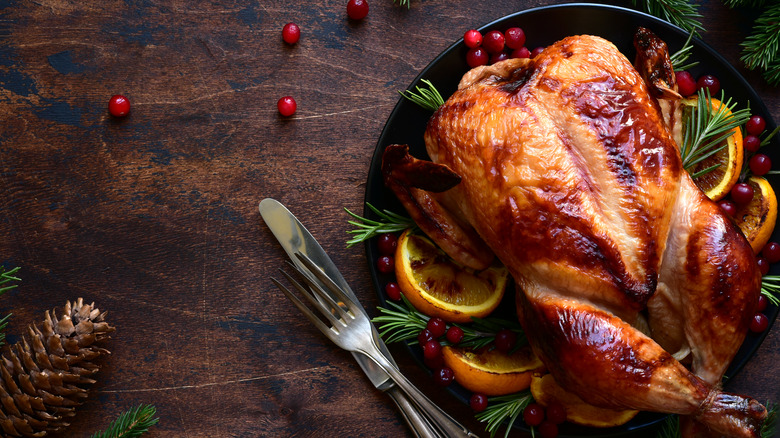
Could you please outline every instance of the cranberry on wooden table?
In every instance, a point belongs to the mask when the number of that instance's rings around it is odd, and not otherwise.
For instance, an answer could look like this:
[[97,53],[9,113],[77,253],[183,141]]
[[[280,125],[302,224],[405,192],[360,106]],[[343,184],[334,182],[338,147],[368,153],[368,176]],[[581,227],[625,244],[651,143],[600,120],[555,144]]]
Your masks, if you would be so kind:
[[130,102],[125,96],[121,95],[115,95],[110,98],[108,108],[110,114],[115,117],[124,117],[129,114],[130,110]]
[[349,0],[347,4],[347,13],[350,19],[355,20],[361,20],[365,18],[368,14],[369,10],[369,5],[367,0]]
[[292,116],[296,112],[297,108],[297,104],[294,98],[290,96],[284,96],[278,100],[277,104],[277,108],[279,112],[282,116],[287,117]]
[[298,42],[300,37],[300,29],[298,25],[291,22],[286,24],[283,28],[282,33],[282,37],[284,41],[288,44],[294,44]]

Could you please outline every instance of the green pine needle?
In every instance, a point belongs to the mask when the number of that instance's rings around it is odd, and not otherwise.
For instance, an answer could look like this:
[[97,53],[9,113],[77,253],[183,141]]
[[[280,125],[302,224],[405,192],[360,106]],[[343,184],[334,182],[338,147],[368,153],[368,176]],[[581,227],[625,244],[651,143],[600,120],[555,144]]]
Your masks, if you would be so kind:
[[406,6],[408,10],[410,7],[410,0],[393,0],[394,2],[394,4],[396,4],[399,6]]
[[488,407],[483,411],[475,415],[478,421],[488,423],[485,427],[486,431],[490,433],[490,438],[494,437],[501,425],[508,420],[504,437],[508,437],[510,431],[514,423],[522,413],[526,406],[534,400],[530,392],[527,390],[519,393],[496,397],[490,397],[488,400]]
[[780,2],[772,6],[767,8],[756,21],[751,35],[741,44],[743,48],[743,54],[741,59],[749,69],[759,68],[765,70],[769,68],[771,64],[775,63],[780,60],[778,53],[780,50]]
[[19,271],[20,267],[16,267],[6,271],[5,267],[0,266],[0,294],[4,293],[18,286],[15,284],[8,284],[8,283],[21,281],[22,280],[14,275]]
[[[774,438],[775,436],[776,424],[778,412],[778,404],[767,401],[766,406],[768,413],[767,417],[763,424],[760,437],[764,438]],[[679,422],[679,417],[676,415],[669,415],[656,436],[656,438],[681,438],[681,432]]]
[[664,422],[662,426],[657,435],[657,438],[681,438],[681,433],[679,423],[679,417],[676,415],[669,415]]
[[700,20],[702,16],[698,11],[699,5],[690,3],[688,0],[632,0],[634,6],[641,5],[642,9],[648,13],[678,26],[691,33],[697,33],[705,30]]
[[[697,103],[686,123],[681,155],[684,168],[690,173],[696,165],[716,154],[726,147],[727,143],[725,140],[732,135],[732,130],[744,124],[751,117],[750,108],[736,109],[736,104],[732,102],[731,98],[725,99],[723,91],[720,96],[721,106],[716,110],[712,110],[710,104],[710,96],[707,88],[703,88],[699,91]],[[692,178],[696,178],[715,169],[719,165],[715,165],[692,174]]]
[[425,109],[432,111],[436,111],[440,106],[444,104],[444,100],[441,95],[432,83],[428,80],[422,78],[422,82],[426,84],[428,88],[421,88],[420,86],[416,86],[416,93],[408,90],[398,92],[405,98],[415,103]]
[[407,217],[402,216],[388,210],[381,211],[369,203],[366,204],[368,208],[384,221],[377,221],[362,217],[352,212],[346,208],[344,210],[351,216],[357,220],[347,222],[358,228],[347,231],[347,233],[356,235],[347,241],[348,248],[358,243],[366,241],[375,236],[385,233],[393,233],[416,227],[414,221]]
[[99,432],[92,435],[91,438],[136,438],[147,432],[149,428],[157,423],[160,419],[155,417],[156,413],[156,408],[152,405],[140,405],[120,414],[109,426],[105,431]]
[[758,7],[766,5],[767,0],[723,0],[725,5],[731,8],[736,7]]
[[777,403],[767,402],[766,407],[768,411],[767,417],[762,427],[761,436],[763,438],[774,438],[776,435],[777,420],[778,414],[778,410],[780,407]]

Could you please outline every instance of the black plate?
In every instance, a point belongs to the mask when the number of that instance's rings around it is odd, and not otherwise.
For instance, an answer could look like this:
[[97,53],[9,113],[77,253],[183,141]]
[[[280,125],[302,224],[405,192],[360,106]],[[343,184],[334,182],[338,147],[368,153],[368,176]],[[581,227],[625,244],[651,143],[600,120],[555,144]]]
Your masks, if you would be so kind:
[[[684,30],[646,14],[621,7],[591,4],[567,4],[526,10],[505,17],[488,24],[479,29],[483,33],[493,29],[504,30],[516,26],[524,29],[529,49],[539,46],[546,46],[570,35],[589,34],[600,36],[610,41],[632,61],[634,56],[632,41],[635,30],[641,26],[649,28],[667,43],[672,53],[683,47],[688,35]],[[395,143],[408,144],[413,155],[422,158],[427,157],[423,141],[424,130],[431,113],[404,99],[400,99],[390,116],[380,137],[373,157],[368,177],[365,201],[379,208],[402,213],[406,212],[392,193],[384,187],[380,173],[381,156],[386,146]],[[746,81],[724,58],[698,39],[694,39],[691,59],[701,63],[690,70],[694,77],[707,73],[718,77],[727,96],[733,98],[741,108],[749,102],[754,114],[761,114],[767,121],[767,130],[773,130],[776,125],[759,97]],[[423,85],[420,80],[427,79],[433,83],[445,99],[454,92],[461,77],[468,69],[465,61],[466,47],[460,39],[430,63],[409,86],[410,90]],[[590,436],[608,437],[644,435],[653,431],[666,415],[642,412],[630,422],[620,427],[601,429],[565,425],[561,429],[561,437]],[[726,375],[733,377],[756,351],[768,332],[769,328],[760,335],[749,334]],[[374,285],[379,294],[381,302],[385,305],[384,284],[393,280],[392,276],[381,274],[375,268],[379,254],[375,241],[369,241],[366,248]],[[448,388],[457,397],[467,404],[470,393],[456,384]],[[770,320],[770,329],[778,314],[778,307],[771,306],[766,312]],[[410,349],[410,353],[422,364],[420,348]],[[778,192],[778,179],[770,175],[769,180]],[[771,240],[780,241],[780,231],[776,228]],[[780,158],[768,151],[774,163],[780,163]],[[780,274],[780,266],[772,266],[772,274]],[[364,212],[365,217],[375,217],[367,208]],[[769,147],[768,150],[777,151],[778,147]]]

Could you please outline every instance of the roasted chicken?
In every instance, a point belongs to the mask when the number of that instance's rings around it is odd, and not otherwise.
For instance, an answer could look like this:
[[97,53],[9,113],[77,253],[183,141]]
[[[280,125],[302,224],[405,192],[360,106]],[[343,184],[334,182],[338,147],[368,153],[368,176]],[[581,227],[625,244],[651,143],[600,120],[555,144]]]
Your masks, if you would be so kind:
[[517,315],[536,353],[560,384],[593,405],[618,409],[633,409],[682,414],[686,436],[758,437],[767,410],[754,399],[722,392],[720,383],[726,369],[744,339],[760,293],[760,276],[752,249],[735,224],[697,188],[683,168],[674,133],[674,103],[678,96],[665,43],[643,28],[636,35],[636,68],[611,42],[587,35],[564,38],[532,59],[513,59],[468,71],[455,93],[431,116],[424,138],[430,161],[410,156],[406,145],[389,145],[383,156],[383,178],[419,226],[453,258],[474,269],[484,269],[497,257],[511,272],[517,284]]

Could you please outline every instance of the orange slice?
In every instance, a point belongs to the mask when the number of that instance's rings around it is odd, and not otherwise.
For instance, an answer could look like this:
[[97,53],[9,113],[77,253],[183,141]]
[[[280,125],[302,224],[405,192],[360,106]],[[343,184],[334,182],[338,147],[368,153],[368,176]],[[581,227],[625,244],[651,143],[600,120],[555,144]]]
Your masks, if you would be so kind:
[[454,261],[425,236],[411,233],[408,229],[399,238],[395,256],[395,266],[398,285],[405,296],[417,310],[431,317],[439,317],[449,322],[470,322],[472,317],[484,317],[491,313],[499,304],[506,288],[508,272],[504,266],[494,265],[484,270],[478,271],[468,268]]
[[535,375],[530,386],[532,394],[537,403],[545,407],[556,402],[565,408],[567,421],[577,424],[594,427],[610,427],[622,425],[631,420],[640,411],[636,410],[618,410],[596,407],[585,402],[578,396],[566,390],[557,383],[551,374]]
[[738,208],[734,216],[735,221],[745,235],[757,255],[767,243],[774,229],[777,217],[777,201],[775,193],[770,184],[764,177],[752,176],[746,182],[753,188],[754,192],[752,200],[747,204]]
[[529,387],[534,373],[542,370],[544,366],[527,345],[510,354],[503,353],[496,349],[484,349],[476,351],[449,346],[445,346],[442,350],[445,365],[452,370],[456,381],[465,388],[476,393],[480,393],[490,396],[506,395],[524,390]]
[[[744,156],[742,134],[739,127],[735,127],[732,131],[732,135],[725,140],[727,145],[715,154],[694,165],[689,171],[691,175],[716,165],[720,165],[713,170],[693,179],[696,184],[712,201],[717,201],[725,197],[738,181],[743,164]],[[687,118],[691,117],[693,110],[697,106],[698,96],[693,96],[682,100],[683,116],[683,127],[687,126]],[[710,106],[712,112],[718,111],[722,104],[718,99],[710,98]],[[732,114],[730,110],[724,106],[726,117]]]

